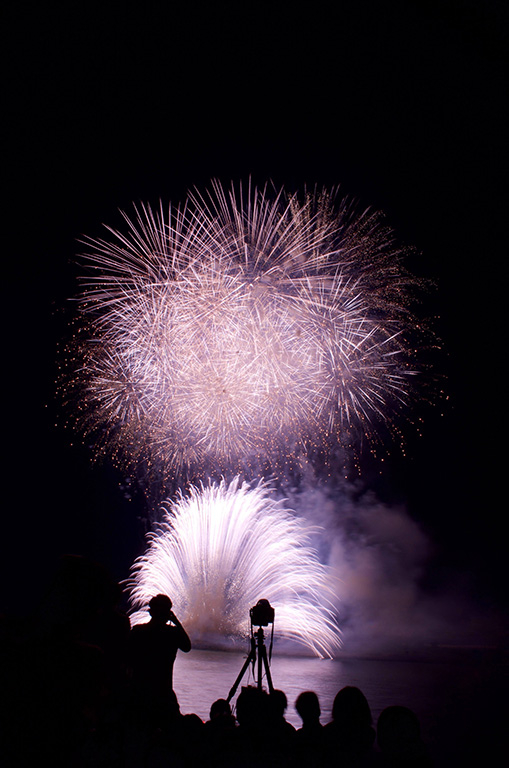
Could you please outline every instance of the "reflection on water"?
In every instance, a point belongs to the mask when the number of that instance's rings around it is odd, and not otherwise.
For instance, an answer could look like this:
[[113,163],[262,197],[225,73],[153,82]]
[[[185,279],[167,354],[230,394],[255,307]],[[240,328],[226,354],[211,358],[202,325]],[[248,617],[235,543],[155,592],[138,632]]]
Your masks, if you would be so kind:
[[[474,743],[465,744],[465,735],[482,740],[494,727],[491,719],[498,706],[501,682],[496,667],[482,659],[470,659],[468,663],[458,663],[430,661],[324,660],[313,658],[291,657],[274,654],[270,668],[274,686],[285,691],[289,702],[287,719],[299,728],[301,724],[293,705],[299,693],[305,690],[313,690],[319,695],[323,723],[330,721],[333,700],[337,692],[346,685],[358,686],[368,698],[375,724],[380,713],[387,705],[398,704],[410,707],[419,716],[423,736],[431,751],[435,753],[437,765],[446,764],[447,759],[457,758],[460,744],[468,751],[475,747]],[[174,682],[182,713],[196,712],[203,720],[208,719],[211,703],[218,698],[226,698],[243,666],[246,653],[194,650],[188,656],[179,652],[175,665]],[[250,667],[240,685],[253,684]],[[234,701],[240,690],[239,686]]]
[[[333,700],[339,689],[346,685],[354,685],[360,688],[368,698],[375,719],[384,707],[395,702],[425,711],[428,697],[433,691],[432,677],[429,664],[351,660],[323,660],[315,658],[289,657],[275,655],[272,660],[271,671],[274,687],[284,690],[289,702],[287,719],[300,728],[300,720],[294,708],[294,703],[299,693],[305,690],[314,690],[319,694],[322,710],[322,722],[330,720]],[[196,650],[187,655],[179,653],[175,667],[175,686],[182,712],[194,712],[207,720],[210,704],[217,698],[226,698],[243,666],[245,654],[225,652]],[[252,684],[253,679],[250,666],[242,680],[241,685]],[[234,700],[240,690],[240,684]]]

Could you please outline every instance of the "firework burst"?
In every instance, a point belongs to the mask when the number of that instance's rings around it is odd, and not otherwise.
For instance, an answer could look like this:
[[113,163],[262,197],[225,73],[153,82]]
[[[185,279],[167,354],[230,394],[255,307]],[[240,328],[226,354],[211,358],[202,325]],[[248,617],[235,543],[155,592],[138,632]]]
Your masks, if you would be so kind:
[[65,389],[70,399],[79,393],[74,410],[81,428],[94,437],[100,451],[112,454],[124,462],[167,477],[198,477],[202,471],[260,473],[267,469],[277,474],[319,452],[321,456],[334,445],[348,445],[365,436],[370,442],[408,403],[414,369],[408,331],[413,324],[408,304],[417,282],[401,268],[402,253],[378,214],[368,210],[360,213],[334,193],[320,192],[298,196],[247,188],[227,192],[216,182],[207,196],[192,194],[183,206],[163,211],[141,205],[132,219],[125,215],[125,232],[109,229],[110,239],[88,241],[89,252],[84,257],[89,272],[82,282],[81,309],[87,325],[79,340],[79,363]]
[[208,647],[218,644],[224,647],[224,638],[245,638],[249,632],[249,609],[263,596],[275,607],[277,635],[305,646],[318,656],[330,658],[340,646],[340,634],[334,616],[333,601],[335,594],[329,569],[320,563],[310,541],[318,530],[307,526],[280,502],[270,499],[268,487],[261,482],[252,487],[236,478],[229,485],[224,481],[201,488],[191,487],[189,495],[168,503],[164,518],[158,530],[149,535],[149,549],[133,565],[131,582],[132,623],[138,623],[149,618],[145,608],[153,594],[163,593],[170,595],[177,613],[195,642],[205,641]]

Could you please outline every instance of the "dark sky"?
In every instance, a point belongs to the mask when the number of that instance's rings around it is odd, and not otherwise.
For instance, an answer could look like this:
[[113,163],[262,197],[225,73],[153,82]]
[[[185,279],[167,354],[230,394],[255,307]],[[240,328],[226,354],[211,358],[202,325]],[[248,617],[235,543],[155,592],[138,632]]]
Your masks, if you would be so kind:
[[486,601],[502,598],[502,458],[504,447],[502,288],[507,250],[507,20],[504,2],[463,0],[382,3],[357,0],[351,3],[312,3],[298,12],[296,4],[257,2],[248,11],[240,3],[168,3],[166,10],[132,3],[71,3],[11,11],[6,28],[6,96],[4,240],[5,309],[4,408],[7,424],[2,548],[7,602],[15,603],[24,590],[39,587],[60,552],[81,552],[105,561],[121,579],[140,546],[142,500],[127,501],[118,485],[122,479],[109,466],[90,467],[90,451],[55,425],[59,413],[54,384],[58,342],[62,338],[78,271],[73,262],[80,234],[99,235],[101,222],[119,224],[117,208],[127,208],[132,201],[183,200],[188,189],[217,176],[225,182],[247,178],[295,187],[314,183],[340,186],[367,204],[383,209],[402,240],[415,246],[421,255],[410,258],[409,269],[437,283],[424,312],[439,317],[436,327],[445,347],[436,371],[445,375],[448,403],[426,413],[421,438],[409,432],[407,457],[390,460],[374,490],[404,503],[437,543],[433,578],[444,580],[453,569],[472,574],[468,586]]

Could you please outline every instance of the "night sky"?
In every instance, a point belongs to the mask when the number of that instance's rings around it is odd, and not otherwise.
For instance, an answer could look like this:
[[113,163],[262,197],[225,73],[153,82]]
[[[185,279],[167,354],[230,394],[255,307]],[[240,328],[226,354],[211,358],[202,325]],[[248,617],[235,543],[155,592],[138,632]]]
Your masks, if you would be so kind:
[[82,553],[103,561],[122,579],[143,543],[143,498],[127,498],[122,475],[108,465],[91,467],[91,450],[61,426],[61,406],[55,395],[56,360],[77,289],[75,256],[80,235],[101,236],[101,223],[121,224],[117,209],[128,209],[132,201],[181,201],[192,186],[204,187],[210,179],[271,181],[295,189],[307,185],[337,185],[366,204],[383,210],[401,240],[417,248],[406,264],[412,272],[437,284],[419,311],[433,319],[444,348],[434,364],[449,398],[431,409],[416,403],[414,417],[423,417],[422,437],[408,427],[406,457],[393,452],[381,468],[367,467],[365,481],[384,501],[402,503],[435,543],[424,587],[431,591],[458,578],[474,601],[486,607],[503,601],[504,519],[504,362],[506,354],[501,331],[507,245],[507,19],[502,1],[382,2],[359,1],[348,3],[312,3],[298,12],[292,5],[257,2],[248,10],[237,3],[167,5],[166,11],[135,3],[108,3],[108,9],[88,3],[55,4],[10,12],[6,29],[6,117],[4,121],[4,304],[4,430],[2,566],[6,610],[18,610],[29,590],[36,597],[60,553]]

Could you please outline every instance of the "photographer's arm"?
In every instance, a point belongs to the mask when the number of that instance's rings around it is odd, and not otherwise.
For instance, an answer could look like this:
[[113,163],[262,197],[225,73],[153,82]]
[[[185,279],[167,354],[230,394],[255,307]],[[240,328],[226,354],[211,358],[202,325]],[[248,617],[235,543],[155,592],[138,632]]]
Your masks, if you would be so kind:
[[191,641],[186,631],[181,623],[177,618],[173,612],[171,611],[170,620],[175,626],[175,627],[179,632],[179,640],[178,645],[179,649],[186,653],[191,650]]

